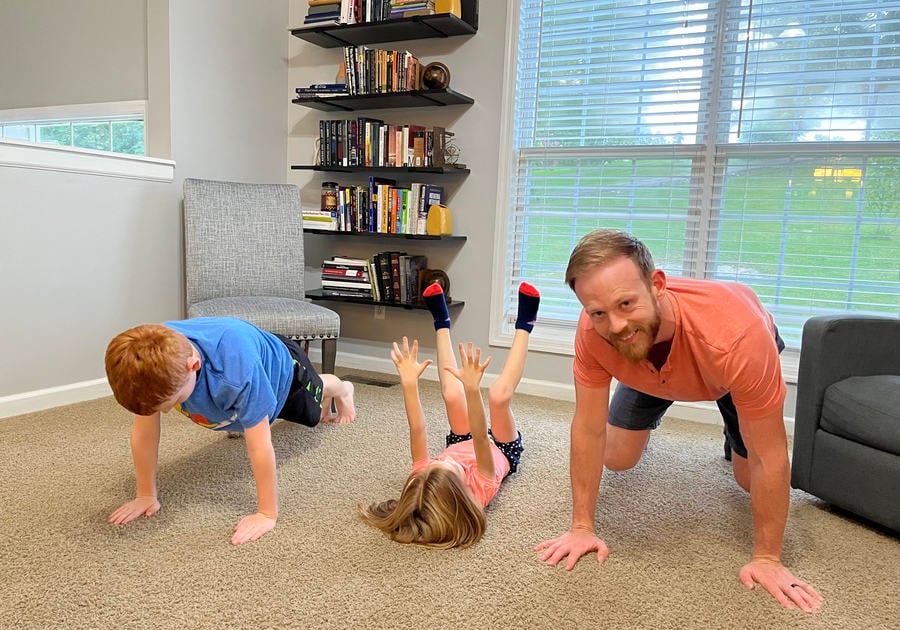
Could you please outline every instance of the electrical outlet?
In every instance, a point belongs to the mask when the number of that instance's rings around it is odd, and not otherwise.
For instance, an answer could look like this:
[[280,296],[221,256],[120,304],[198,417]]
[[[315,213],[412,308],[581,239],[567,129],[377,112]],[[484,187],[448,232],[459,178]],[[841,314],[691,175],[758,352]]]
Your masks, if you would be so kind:
[[374,312],[374,318],[377,320],[385,320],[385,306],[381,305],[376,305]]

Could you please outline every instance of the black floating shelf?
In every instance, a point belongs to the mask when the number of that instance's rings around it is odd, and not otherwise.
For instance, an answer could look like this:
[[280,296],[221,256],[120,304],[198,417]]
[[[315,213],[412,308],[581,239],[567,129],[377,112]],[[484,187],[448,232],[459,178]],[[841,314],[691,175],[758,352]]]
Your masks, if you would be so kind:
[[387,108],[438,107],[473,104],[474,99],[448,88],[367,94],[332,96],[299,96],[291,101],[295,104],[323,111],[351,111]]
[[431,167],[377,167],[355,166],[329,166],[307,165],[292,165],[291,170],[305,170],[327,172],[341,172],[346,173],[365,172],[373,174],[387,175],[418,174],[449,175],[468,175],[471,171],[466,168],[444,167],[439,166]]
[[434,241],[454,241],[463,242],[467,240],[467,237],[462,235],[428,235],[396,233],[368,232],[354,232],[333,230],[315,229],[304,228],[304,233],[334,236],[341,237],[353,237],[389,239],[423,240]]
[[349,25],[341,24],[327,24],[291,29],[292,35],[321,47],[328,48],[420,39],[437,38],[473,34],[477,32],[477,9],[466,11],[467,5],[462,14],[470,21],[465,21],[449,13],[413,17]]
[[[305,292],[305,296],[311,300],[316,301],[332,301],[357,304],[372,306],[381,306],[397,308],[401,308],[409,310],[427,310],[427,306],[421,302],[409,304],[405,304],[390,302],[382,302],[364,298],[338,296],[324,295],[321,289],[313,289]],[[453,310],[463,306],[464,302],[455,300],[448,304],[448,309]]]

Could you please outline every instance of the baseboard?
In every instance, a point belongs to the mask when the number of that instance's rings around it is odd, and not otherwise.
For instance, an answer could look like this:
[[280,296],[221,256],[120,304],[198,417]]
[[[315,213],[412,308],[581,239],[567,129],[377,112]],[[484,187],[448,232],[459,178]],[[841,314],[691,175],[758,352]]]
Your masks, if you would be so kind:
[[[111,395],[106,378],[4,397],[0,397],[0,419]],[[697,402],[691,403],[677,402],[669,409],[668,416],[698,423],[721,425],[722,421],[715,403]],[[570,384],[523,378],[517,390],[521,393],[565,401],[574,402],[574,388]],[[392,361],[386,358],[341,352],[338,357],[340,367],[394,375],[395,371]],[[423,372],[423,379],[434,381],[439,380],[436,366],[432,365]],[[313,362],[321,362],[321,348],[310,347],[310,357]],[[785,417],[785,425],[788,435],[793,435],[794,427],[793,418]],[[499,375],[494,373],[485,373],[484,384],[488,387]]]
[[0,397],[0,419],[18,415],[40,411],[51,408],[99,398],[112,395],[106,378],[93,380],[2,397]]

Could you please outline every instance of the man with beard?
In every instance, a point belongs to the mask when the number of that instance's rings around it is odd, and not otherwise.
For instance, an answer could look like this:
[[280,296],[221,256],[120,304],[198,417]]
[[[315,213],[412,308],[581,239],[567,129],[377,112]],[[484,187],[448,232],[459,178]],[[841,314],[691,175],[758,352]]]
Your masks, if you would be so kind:
[[[570,469],[573,498],[572,526],[566,534],[538,545],[543,560],[552,567],[567,556],[566,569],[572,569],[580,557],[594,550],[600,563],[609,555],[606,545],[595,533],[594,513],[603,469],[626,470],[637,464],[653,430],[672,401],[716,401],[725,422],[726,456],[730,453],[736,482],[750,493],[754,538],[752,558],[739,572],[742,583],[751,590],[758,583],[785,607],[811,612],[821,607],[822,596],[781,564],[781,548],[788,511],[790,468],[782,413],[786,390],[778,354],[784,346],[771,317],[752,290],[739,284],[670,277],[655,267],[650,253],[642,242],[622,231],[599,229],[584,236],[570,256],[565,280],[584,307],[576,330],[574,370],[576,406],[571,428]],[[619,381],[610,401],[611,378]]]

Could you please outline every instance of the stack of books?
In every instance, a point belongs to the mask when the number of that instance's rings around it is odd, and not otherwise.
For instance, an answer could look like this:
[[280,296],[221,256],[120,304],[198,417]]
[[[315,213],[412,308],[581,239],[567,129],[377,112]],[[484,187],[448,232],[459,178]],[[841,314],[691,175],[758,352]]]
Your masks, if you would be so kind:
[[370,300],[374,297],[369,272],[368,260],[339,256],[332,256],[332,258],[322,262],[322,293],[327,296],[360,298]]
[[321,210],[304,208],[302,211],[303,225],[303,229],[323,230],[336,231],[338,228],[337,217],[337,213]]
[[338,24],[341,16],[341,0],[308,0],[308,13],[304,20],[304,24],[309,25],[318,25],[330,23]]
[[435,5],[434,0],[391,0],[390,5],[390,19],[394,19],[410,17],[420,15],[431,15],[435,13]]
[[315,97],[319,98],[326,97],[342,96],[350,94],[346,83],[319,83],[312,84],[307,87],[300,87],[294,88],[298,98],[311,97]]

